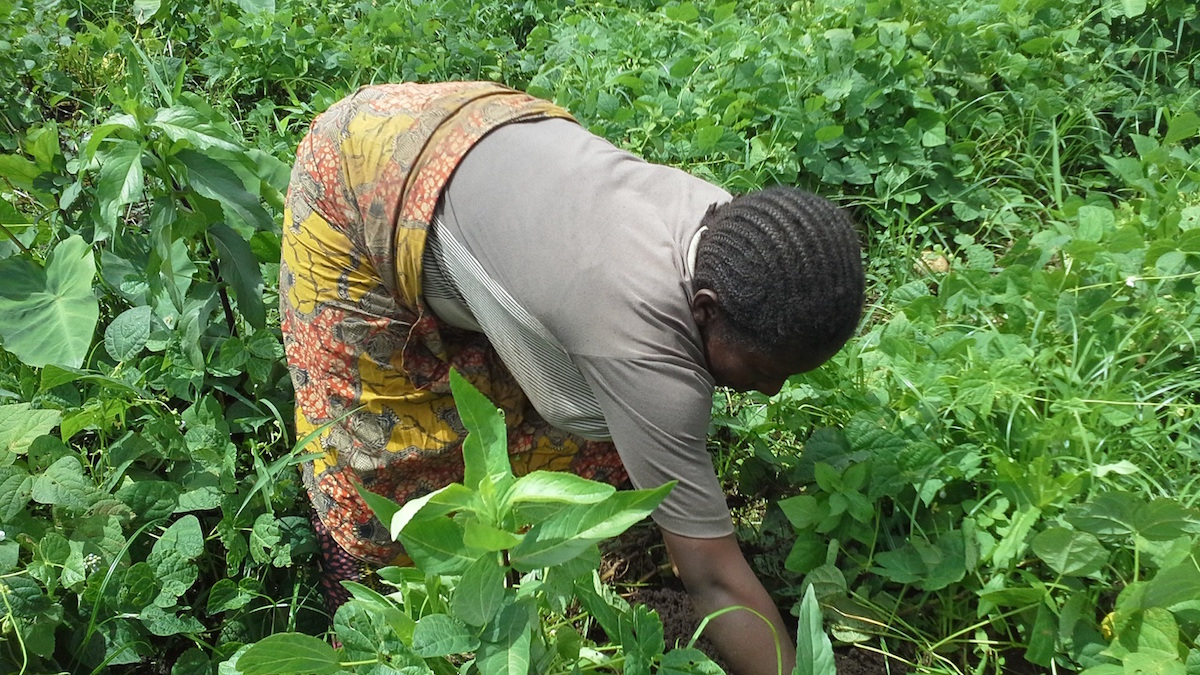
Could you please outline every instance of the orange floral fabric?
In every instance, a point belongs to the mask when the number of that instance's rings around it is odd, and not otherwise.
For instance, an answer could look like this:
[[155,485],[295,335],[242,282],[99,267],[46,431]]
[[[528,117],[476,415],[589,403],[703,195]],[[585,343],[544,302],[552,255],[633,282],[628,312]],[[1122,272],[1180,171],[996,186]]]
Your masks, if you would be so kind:
[[385,565],[403,552],[357,494],[356,484],[401,503],[462,478],[461,442],[465,432],[449,391],[448,374],[453,366],[505,411],[514,468],[519,474],[536,469],[569,470],[589,478],[620,484],[627,477],[612,444],[592,442],[552,428],[540,419],[483,335],[460,330],[442,322],[427,309],[421,297],[421,259],[428,227],[446,182],[475,142],[501,124],[570,114],[550,103],[492,83],[388,84],[363,88],[318,117],[298,149],[285,206],[280,277],[281,321],[288,364],[295,389],[297,434],[301,437],[320,429],[316,441],[322,455],[301,468],[316,515],[338,545],[357,558]]

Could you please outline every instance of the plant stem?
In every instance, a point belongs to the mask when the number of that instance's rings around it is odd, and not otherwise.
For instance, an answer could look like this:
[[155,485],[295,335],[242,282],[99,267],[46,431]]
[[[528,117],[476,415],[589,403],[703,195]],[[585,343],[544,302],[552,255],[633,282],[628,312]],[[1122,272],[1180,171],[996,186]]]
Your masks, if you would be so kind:
[[30,254],[30,249],[23,244],[17,237],[7,226],[0,224],[0,230],[20,249],[22,253],[27,255]]

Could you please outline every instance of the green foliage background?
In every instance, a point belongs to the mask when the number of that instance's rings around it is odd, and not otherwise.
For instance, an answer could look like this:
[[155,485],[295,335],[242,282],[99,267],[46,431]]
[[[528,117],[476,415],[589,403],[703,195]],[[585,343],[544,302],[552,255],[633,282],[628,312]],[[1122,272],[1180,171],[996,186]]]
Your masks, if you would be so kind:
[[[653,161],[676,165],[739,192],[779,182],[804,186],[845,203],[862,224],[872,299],[860,336],[821,371],[794,380],[775,398],[720,394],[715,404],[714,458],[731,494],[761,507],[743,518],[755,565],[786,609],[811,586],[834,638],[894,654],[926,672],[1003,672],[1018,665],[1093,673],[1200,674],[1200,511],[1196,281],[1200,269],[1200,18],[1188,0],[801,0],[795,3],[506,0],[371,3],[250,0],[73,2],[0,0],[0,671],[235,673],[230,656],[271,634],[328,629],[313,580],[313,540],[295,466],[306,452],[291,435],[291,397],[274,310],[281,206],[293,148],[313,116],[362,83],[492,78],[562,103],[593,131]],[[349,669],[382,668],[390,656],[381,654]]]

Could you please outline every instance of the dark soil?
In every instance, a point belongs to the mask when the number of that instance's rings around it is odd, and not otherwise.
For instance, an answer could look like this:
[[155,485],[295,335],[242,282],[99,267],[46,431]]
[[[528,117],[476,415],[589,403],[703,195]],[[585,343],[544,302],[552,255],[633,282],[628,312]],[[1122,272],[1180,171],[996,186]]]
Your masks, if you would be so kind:
[[[620,537],[606,545],[601,568],[601,576],[632,604],[642,604],[657,612],[663,622],[665,643],[668,649],[688,644],[701,622],[678,578],[674,576],[658,529],[649,523],[632,528]],[[834,647],[838,675],[904,675],[907,671],[900,662],[892,661],[890,667],[886,658],[874,652],[851,647]],[[701,636],[694,645],[725,669],[713,643]]]

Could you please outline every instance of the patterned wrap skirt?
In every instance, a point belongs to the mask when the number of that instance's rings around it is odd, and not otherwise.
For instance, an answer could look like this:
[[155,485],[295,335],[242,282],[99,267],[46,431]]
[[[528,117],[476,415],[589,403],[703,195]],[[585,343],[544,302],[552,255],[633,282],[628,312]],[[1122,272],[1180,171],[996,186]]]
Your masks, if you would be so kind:
[[517,474],[539,469],[570,471],[595,480],[621,485],[628,477],[611,443],[590,441],[550,427],[537,414],[484,336],[452,327],[432,314],[421,298],[421,263],[426,234],[445,184],[469,149],[488,132],[506,123],[571,115],[552,104],[495,84],[475,83],[368,85],[317,117],[299,146],[285,205],[280,274],[281,323],[288,365],[295,390],[297,436],[301,438],[330,423],[307,448],[321,454],[301,467],[322,549],[327,598],[335,607],[347,597],[337,580],[358,578],[369,566],[404,563],[403,550],[357,494],[356,485],[400,503],[462,479],[464,429],[450,393],[448,374],[453,366],[505,412],[510,456]]

